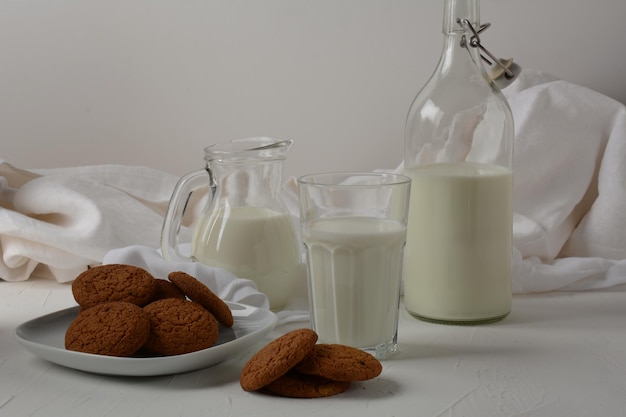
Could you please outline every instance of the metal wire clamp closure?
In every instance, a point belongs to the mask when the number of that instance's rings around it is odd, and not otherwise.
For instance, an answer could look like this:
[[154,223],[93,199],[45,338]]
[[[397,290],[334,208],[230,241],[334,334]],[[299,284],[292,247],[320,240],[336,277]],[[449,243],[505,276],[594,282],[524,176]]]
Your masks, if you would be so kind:
[[490,65],[496,64],[504,73],[504,77],[507,79],[512,79],[516,76],[510,68],[512,60],[509,60],[508,65],[505,65],[483,46],[481,43],[479,34],[491,26],[490,23],[481,24],[477,31],[468,19],[462,19],[458,18],[457,21],[463,27],[467,26],[472,33],[472,35],[468,43],[465,34],[461,40],[461,47],[467,47],[468,45],[475,48],[478,48],[489,57],[489,59],[482,54],[480,54],[481,58]]

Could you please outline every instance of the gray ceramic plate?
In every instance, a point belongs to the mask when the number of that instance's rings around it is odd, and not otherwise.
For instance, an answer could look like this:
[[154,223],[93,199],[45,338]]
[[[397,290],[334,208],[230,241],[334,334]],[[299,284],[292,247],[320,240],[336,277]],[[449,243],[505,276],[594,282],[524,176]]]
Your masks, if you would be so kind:
[[197,370],[215,365],[246,350],[270,332],[275,326],[277,318],[271,311],[242,304],[229,302],[235,323],[231,329],[220,326],[220,335],[217,344],[207,349],[186,354],[170,356],[151,356],[117,357],[89,354],[66,350],[64,346],[65,331],[78,312],[78,307],[69,308],[28,321],[18,326],[14,333],[19,343],[26,349],[38,357],[63,366],[83,371],[101,374],[128,376],[149,376],[173,374]]

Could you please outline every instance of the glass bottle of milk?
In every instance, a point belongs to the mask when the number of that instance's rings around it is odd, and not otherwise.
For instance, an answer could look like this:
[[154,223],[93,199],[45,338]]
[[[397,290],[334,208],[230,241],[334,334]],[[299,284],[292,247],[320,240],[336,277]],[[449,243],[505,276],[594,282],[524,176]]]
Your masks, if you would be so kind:
[[412,179],[405,261],[405,306],[412,315],[427,321],[454,324],[473,324],[497,321],[507,316],[511,308],[512,201],[513,118],[507,102],[485,70],[479,48],[472,44],[480,31],[478,0],[444,0],[443,49],[437,69],[415,99],[408,113],[405,142],[405,174]]

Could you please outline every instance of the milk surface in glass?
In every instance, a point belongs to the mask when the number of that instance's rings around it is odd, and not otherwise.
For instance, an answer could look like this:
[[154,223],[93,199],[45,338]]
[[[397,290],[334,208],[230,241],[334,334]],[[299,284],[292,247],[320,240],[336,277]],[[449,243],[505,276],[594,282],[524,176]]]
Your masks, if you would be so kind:
[[499,166],[468,163],[455,164],[438,164],[409,170],[405,172],[412,180],[405,264],[405,303],[407,310],[420,317],[440,321],[477,321],[502,318],[510,312],[511,302],[512,199],[512,171]]
[[341,217],[318,220],[303,226],[303,240],[307,249],[309,276],[309,297],[311,305],[313,326],[321,343],[338,343],[360,348],[373,348],[381,344],[395,343],[403,253],[407,229],[399,222],[382,219],[358,217]]
[[300,275],[301,263],[300,248],[292,243],[296,241],[296,233],[290,215],[264,208],[242,207],[231,208],[227,207],[202,215],[196,228],[192,242],[192,257],[201,263],[225,269],[239,277],[253,280],[260,291],[268,295],[271,309],[278,309],[287,303]]

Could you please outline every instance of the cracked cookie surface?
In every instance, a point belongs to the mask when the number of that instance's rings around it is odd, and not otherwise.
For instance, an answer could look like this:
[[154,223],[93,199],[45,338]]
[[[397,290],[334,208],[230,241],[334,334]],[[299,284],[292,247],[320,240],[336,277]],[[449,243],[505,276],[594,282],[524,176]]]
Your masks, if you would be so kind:
[[141,268],[129,265],[117,264],[108,264],[91,268],[79,274],[72,283],[72,293],[76,301],[81,307],[88,308],[104,302],[123,301],[141,306],[145,305],[151,301],[156,291],[156,285],[154,277],[147,271]]
[[317,341],[318,335],[312,330],[304,328],[291,331],[272,341],[256,353],[244,366],[240,378],[240,384],[243,389],[247,391],[255,391],[278,379],[285,374],[305,357],[311,350]]
[[140,307],[134,304],[126,302],[110,302],[99,304],[83,311],[72,321],[65,334],[65,346],[68,350],[101,355],[126,357],[134,354],[144,345],[150,333],[150,322],[148,317]]
[[219,323],[227,327],[232,327],[234,322],[231,310],[225,302],[220,298],[203,283],[196,278],[182,271],[176,271],[168,274],[169,280],[179,288],[190,299],[196,302],[204,307],[215,316]]
[[143,308],[150,321],[150,334],[145,344],[146,348],[155,353],[163,355],[174,355],[188,353],[208,348],[214,345],[219,335],[218,323],[214,316],[202,306],[192,301],[173,298],[167,298],[150,303]]

